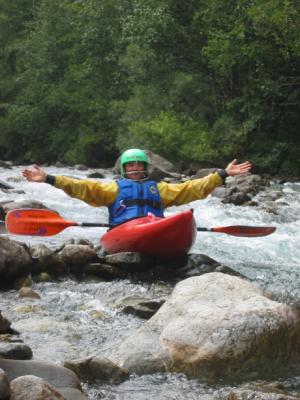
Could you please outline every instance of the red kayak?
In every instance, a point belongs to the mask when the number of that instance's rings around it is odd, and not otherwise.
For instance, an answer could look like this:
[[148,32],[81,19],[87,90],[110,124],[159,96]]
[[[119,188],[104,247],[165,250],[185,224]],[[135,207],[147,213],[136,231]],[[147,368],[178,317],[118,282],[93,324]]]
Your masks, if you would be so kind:
[[196,224],[191,210],[187,210],[177,214],[163,218],[154,216],[153,214],[126,222],[115,227],[105,233],[100,240],[100,242],[105,251],[110,254],[122,252],[137,252],[159,257],[164,258],[172,258],[181,256],[187,253],[193,244],[196,236]]

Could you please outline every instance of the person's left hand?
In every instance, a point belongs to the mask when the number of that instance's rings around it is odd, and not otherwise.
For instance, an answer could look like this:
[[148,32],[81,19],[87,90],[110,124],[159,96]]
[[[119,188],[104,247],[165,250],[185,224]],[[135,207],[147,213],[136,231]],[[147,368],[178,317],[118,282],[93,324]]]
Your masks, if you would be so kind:
[[235,159],[230,163],[229,163],[225,170],[229,176],[233,176],[237,175],[244,174],[250,171],[252,164],[248,161],[245,162],[240,164],[237,164],[237,159]]

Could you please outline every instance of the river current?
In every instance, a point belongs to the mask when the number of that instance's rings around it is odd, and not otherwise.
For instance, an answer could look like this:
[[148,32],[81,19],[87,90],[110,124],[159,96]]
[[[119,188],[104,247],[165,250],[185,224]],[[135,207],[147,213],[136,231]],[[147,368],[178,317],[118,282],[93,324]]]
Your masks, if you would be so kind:
[[[108,282],[78,282],[70,280],[39,284],[35,283],[33,289],[39,292],[41,296],[40,300],[19,299],[16,291],[0,292],[0,310],[12,322],[12,326],[21,332],[20,338],[31,347],[35,358],[59,364],[67,359],[104,354],[145,322],[139,317],[119,313],[119,305],[128,297],[154,298],[170,295],[172,286],[162,282],[150,284],[140,283],[132,283],[127,280]],[[279,193],[278,200],[274,200],[275,207],[272,212],[266,207],[235,206],[221,203],[219,199],[212,197],[183,206],[169,208],[166,214],[175,213],[182,209],[193,208],[198,226],[208,227],[232,225],[265,225],[277,227],[276,232],[269,236],[258,238],[239,238],[223,234],[199,233],[191,252],[205,254],[245,275],[274,299],[291,304],[300,305],[300,182],[289,182],[282,184],[274,182],[268,190]],[[132,376],[124,383],[117,385],[84,384],[84,390],[88,399],[125,400],[193,400],[199,399],[208,400],[221,399],[231,388],[225,385],[209,386],[196,380],[189,380],[182,374],[156,374],[141,376]],[[46,184],[29,183],[21,178],[21,166],[11,169],[0,168],[0,179],[24,193],[0,191],[0,202],[7,201],[36,200],[57,211],[66,219],[82,222],[107,222],[107,212],[105,208],[94,208],[76,199],[72,199],[60,191]],[[105,229],[101,228],[79,228],[75,227],[66,229],[58,235],[47,238],[9,235],[11,239],[20,241],[30,244],[42,243],[51,248],[58,248],[63,243],[72,238],[85,238],[97,244]],[[300,372],[276,379],[295,395],[300,396]],[[81,171],[69,168],[48,167],[47,172],[53,174],[61,174],[80,178],[84,178],[94,170]]]

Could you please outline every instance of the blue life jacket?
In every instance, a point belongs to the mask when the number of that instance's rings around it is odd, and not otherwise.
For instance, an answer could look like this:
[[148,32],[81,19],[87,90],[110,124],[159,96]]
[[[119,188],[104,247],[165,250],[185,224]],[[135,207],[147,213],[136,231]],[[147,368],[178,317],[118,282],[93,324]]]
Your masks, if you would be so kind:
[[133,218],[145,216],[150,212],[156,216],[163,217],[163,210],[160,195],[155,181],[145,181],[141,182],[128,179],[119,179],[117,182],[119,188],[118,197],[112,205],[108,207],[109,211],[109,223],[114,224],[119,224]]

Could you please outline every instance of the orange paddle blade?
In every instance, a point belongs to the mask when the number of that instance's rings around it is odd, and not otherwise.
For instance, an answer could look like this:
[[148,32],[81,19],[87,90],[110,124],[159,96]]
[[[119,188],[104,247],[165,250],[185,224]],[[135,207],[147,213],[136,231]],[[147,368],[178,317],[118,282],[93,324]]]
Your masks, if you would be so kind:
[[242,237],[257,237],[266,236],[274,232],[277,229],[274,227],[253,227],[249,226],[235,225],[237,226],[218,227],[212,228],[210,229],[214,232],[223,233],[235,236]]
[[20,235],[26,235],[49,236],[55,235],[59,233],[66,228],[71,226],[75,226],[78,224],[71,221],[67,221],[62,218],[59,214],[55,212],[50,210],[40,209],[17,209],[8,212],[5,221],[7,229],[10,233]]

